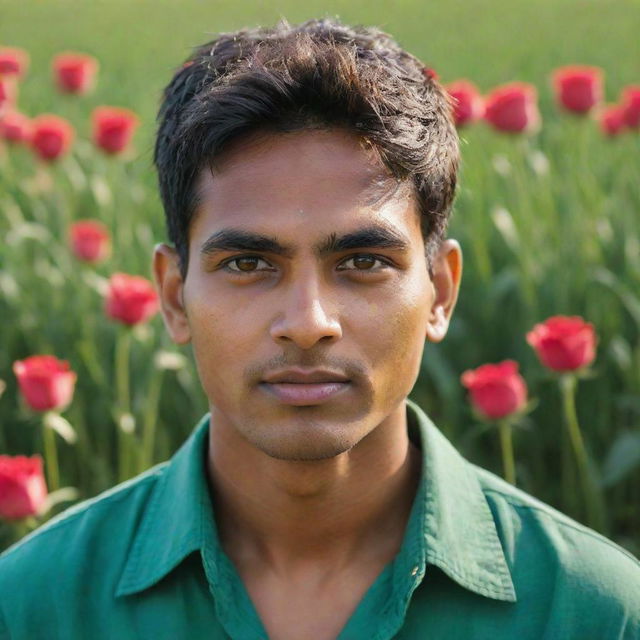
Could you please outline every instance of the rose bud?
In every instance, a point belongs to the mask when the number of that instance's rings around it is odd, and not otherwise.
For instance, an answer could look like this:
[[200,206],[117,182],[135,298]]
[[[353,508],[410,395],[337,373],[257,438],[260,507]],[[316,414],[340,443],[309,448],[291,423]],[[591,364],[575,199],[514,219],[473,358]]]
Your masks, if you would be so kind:
[[89,91],[94,87],[99,65],[98,61],[93,57],[82,53],[64,52],[55,56],[52,63],[52,67],[56,84],[60,92],[75,94],[83,94]]
[[625,127],[625,112],[623,107],[619,105],[610,105],[603,107],[598,116],[599,125],[602,133],[610,137],[614,137],[623,131]]
[[47,488],[43,473],[43,462],[40,456],[29,457],[0,455],[0,518],[7,520],[19,520],[27,517],[40,515],[45,506],[47,495]]
[[557,69],[551,77],[557,103],[564,109],[574,113],[583,114],[588,112],[603,100],[603,71],[597,67],[571,65]]
[[125,150],[129,144],[135,130],[140,122],[135,113],[127,109],[115,107],[102,106],[95,109],[92,114],[93,128],[93,140],[96,145],[108,154],[116,154]]
[[449,84],[445,87],[452,99],[454,120],[457,127],[461,127],[467,124],[478,120],[482,118],[484,114],[484,102],[482,97],[476,86],[472,83],[466,80],[459,80]]
[[584,321],[580,316],[554,316],[535,326],[526,336],[527,342],[532,346],[543,365],[555,371],[562,372],[570,372],[588,366],[595,358],[595,348],[597,340],[593,325]]
[[36,355],[14,363],[13,370],[17,378],[20,390],[27,404],[33,409],[39,411],[60,410],[66,407],[72,400],[77,374],[71,370],[67,361],[62,361],[53,356],[47,355]]
[[526,406],[527,398],[527,389],[525,381],[518,372],[518,363],[512,360],[506,360],[497,364],[485,364],[474,370],[467,370],[462,374],[461,379],[463,386],[469,390],[472,404],[481,415],[493,420],[503,418],[518,412]]
[[74,130],[70,123],[64,119],[54,115],[44,114],[33,119],[32,124],[32,128],[31,145],[33,149],[40,158],[48,162],[56,160],[68,151],[74,138]]
[[626,126],[635,129],[640,128],[640,85],[628,86],[622,90],[620,103],[624,112],[624,118]]
[[9,47],[0,47],[0,75],[8,76],[13,75],[17,77],[24,75],[25,74],[29,64],[29,55],[25,50]]
[[27,143],[30,141],[32,128],[31,120],[23,114],[17,111],[6,111],[0,119],[0,138],[1,138],[12,144]]
[[540,116],[537,105],[537,90],[533,85],[526,83],[512,83],[495,88],[485,99],[485,120],[497,130],[511,133],[528,132],[536,130],[540,123]]
[[74,223],[70,226],[69,233],[69,239],[71,250],[77,258],[83,261],[93,263],[98,262],[106,258],[110,252],[110,235],[108,229],[101,222],[93,220],[83,220]]
[[156,313],[159,309],[159,303],[158,296],[152,283],[143,277],[130,275],[122,273],[117,273],[112,275],[109,281],[105,304],[105,311],[108,317],[128,325],[134,325],[144,322]]

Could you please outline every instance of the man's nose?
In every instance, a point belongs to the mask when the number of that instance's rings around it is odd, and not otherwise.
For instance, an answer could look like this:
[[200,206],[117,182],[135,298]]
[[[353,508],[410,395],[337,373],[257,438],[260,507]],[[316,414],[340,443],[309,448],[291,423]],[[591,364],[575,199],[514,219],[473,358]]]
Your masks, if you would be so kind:
[[300,278],[287,289],[282,299],[282,306],[271,327],[271,336],[276,342],[283,343],[292,342],[301,349],[309,350],[320,342],[331,342],[339,339],[342,335],[341,325],[338,319],[336,306],[331,299],[331,295],[324,289],[320,285],[319,279],[314,275]]

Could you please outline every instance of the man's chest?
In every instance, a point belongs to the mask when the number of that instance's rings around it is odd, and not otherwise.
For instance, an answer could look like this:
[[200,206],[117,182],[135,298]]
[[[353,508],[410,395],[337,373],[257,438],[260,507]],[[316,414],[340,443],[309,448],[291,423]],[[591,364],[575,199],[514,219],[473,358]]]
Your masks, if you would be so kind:
[[371,566],[367,571],[342,573],[323,584],[314,584],[312,580],[295,582],[284,584],[276,581],[248,578],[245,582],[245,587],[258,616],[267,633],[269,640],[298,640],[302,638],[312,638],[316,640],[336,640],[366,598],[367,593],[375,582],[383,566]]

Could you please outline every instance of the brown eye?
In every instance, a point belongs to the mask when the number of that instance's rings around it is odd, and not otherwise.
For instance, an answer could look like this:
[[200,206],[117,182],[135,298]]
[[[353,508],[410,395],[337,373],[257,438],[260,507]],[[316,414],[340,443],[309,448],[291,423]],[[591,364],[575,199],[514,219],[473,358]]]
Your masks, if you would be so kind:
[[342,270],[376,271],[389,266],[389,263],[382,259],[374,255],[364,254],[360,254],[352,257],[346,260],[340,265],[339,269]]
[[251,271],[255,269],[257,265],[258,259],[256,258],[239,258],[234,261],[240,271]]
[[224,266],[229,271],[233,273],[251,273],[261,271],[268,271],[270,266],[266,261],[256,256],[241,256],[228,261]]
[[358,256],[354,258],[354,265],[357,269],[362,270],[367,270],[371,268],[375,265],[376,259],[371,256]]

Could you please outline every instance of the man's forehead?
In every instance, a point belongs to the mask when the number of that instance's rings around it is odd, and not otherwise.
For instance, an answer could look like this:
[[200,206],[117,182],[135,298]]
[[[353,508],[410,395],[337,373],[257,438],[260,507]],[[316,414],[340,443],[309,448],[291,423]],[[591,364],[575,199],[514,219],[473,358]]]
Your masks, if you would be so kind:
[[[277,180],[284,180],[291,200],[297,196],[301,200],[315,192],[322,196],[338,198],[342,195],[351,200],[351,204],[367,207],[380,206],[391,198],[404,199],[414,193],[410,181],[397,179],[384,164],[376,148],[353,133],[337,129],[325,130],[305,130],[287,133],[257,132],[234,141],[224,152],[202,168],[195,183],[194,194],[196,206],[208,201],[231,200],[235,206],[241,207],[244,200],[261,197],[261,190],[252,188],[262,184],[265,195]],[[278,189],[276,196],[282,195],[283,189]]]

